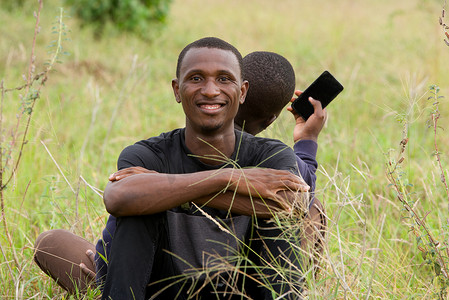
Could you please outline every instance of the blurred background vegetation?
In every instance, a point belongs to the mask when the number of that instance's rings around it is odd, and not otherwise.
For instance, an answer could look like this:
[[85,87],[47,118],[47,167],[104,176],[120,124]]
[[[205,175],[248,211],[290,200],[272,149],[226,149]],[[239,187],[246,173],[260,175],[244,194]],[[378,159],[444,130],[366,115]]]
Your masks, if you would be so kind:
[[[50,56],[48,47],[57,36],[52,29],[60,7],[64,8],[65,34],[63,44],[65,54],[49,75],[35,107],[21,163],[5,193],[4,206],[5,219],[0,230],[0,295],[4,298],[60,299],[67,296],[32,263],[33,241],[40,232],[53,228],[69,229],[93,242],[99,238],[107,216],[101,198],[95,189],[104,190],[109,174],[115,171],[118,154],[126,145],[184,125],[182,107],[175,102],[171,88],[178,53],[189,42],[205,36],[217,36],[235,45],[244,55],[257,50],[273,51],[285,56],[295,68],[298,89],[304,89],[326,68],[345,85],[345,90],[328,108],[329,119],[319,138],[317,195],[325,203],[329,217],[329,239],[321,277],[310,289],[310,299],[356,299],[361,298],[416,299],[435,298],[444,284],[436,280],[435,271],[424,259],[399,202],[386,177],[386,166],[391,149],[398,149],[406,125],[408,141],[402,172],[419,210],[426,214],[429,227],[441,241],[447,241],[448,205],[434,156],[433,129],[428,126],[433,101],[428,101],[430,84],[440,85],[441,100],[438,142],[443,166],[449,162],[448,114],[449,84],[449,48],[444,42],[444,32],[438,21],[445,2],[434,0],[373,0],[361,1],[287,0],[277,1],[261,0],[210,2],[194,0],[153,1],[157,9],[136,6],[140,13],[129,16],[126,10],[140,1],[111,1],[120,11],[104,6],[92,24],[83,20],[83,5],[92,5],[95,1],[68,1],[49,0],[44,2],[35,53],[36,72],[43,68]],[[22,86],[29,67],[35,20],[32,13],[38,9],[38,2],[29,0],[13,1],[0,0],[0,77],[6,89]],[[6,150],[12,132],[24,133],[25,123],[16,126],[21,107],[20,90],[4,94],[2,146]],[[293,117],[285,111],[275,125],[261,135],[275,137],[292,146]],[[5,234],[5,225],[10,230],[12,241]],[[153,20],[141,23],[139,17]]]

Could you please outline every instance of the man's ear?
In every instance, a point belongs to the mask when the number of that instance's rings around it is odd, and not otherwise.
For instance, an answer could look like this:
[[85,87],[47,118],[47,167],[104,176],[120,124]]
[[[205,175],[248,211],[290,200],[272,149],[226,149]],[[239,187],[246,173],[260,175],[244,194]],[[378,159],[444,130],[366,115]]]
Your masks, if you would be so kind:
[[181,103],[181,99],[179,95],[179,82],[177,78],[176,78],[172,80],[172,87],[176,101],[176,102]]
[[245,80],[246,81],[243,81],[241,88],[241,93],[239,101],[240,104],[243,104],[245,100],[247,92],[249,88],[249,82]]

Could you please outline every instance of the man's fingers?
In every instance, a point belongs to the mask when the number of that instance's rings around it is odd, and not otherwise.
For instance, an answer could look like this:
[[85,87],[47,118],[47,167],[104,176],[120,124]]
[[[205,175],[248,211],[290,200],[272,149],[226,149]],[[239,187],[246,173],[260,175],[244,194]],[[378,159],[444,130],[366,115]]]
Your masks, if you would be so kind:
[[296,100],[298,96],[302,94],[302,92],[298,90],[295,91],[295,96],[292,97],[290,101],[291,103],[295,101]]
[[[95,277],[95,271],[88,268],[84,263],[80,263],[80,265],[79,265],[83,273],[91,279],[94,279]],[[91,262],[94,267],[95,265],[95,255],[93,251],[89,249],[85,253]]]
[[[275,196],[278,192],[287,190],[295,192],[299,191],[304,192],[310,190],[310,187],[306,184],[302,178],[285,170],[270,170],[270,172],[266,172],[262,169],[246,169],[241,171],[240,177],[232,183],[233,190],[238,190],[239,193],[251,195],[269,199]],[[243,176],[246,180],[241,182]]]
[[[296,96],[293,96],[290,101],[292,103],[296,100],[298,96],[302,94],[302,91],[298,90],[296,90],[295,93]],[[288,108],[287,106],[287,110],[291,112],[294,112],[293,108],[290,105]]]
[[284,181],[285,188],[286,188],[295,192],[298,191],[305,192],[310,190],[310,186],[308,184],[301,180],[301,182],[295,181]]
[[322,110],[322,105],[320,101],[315,99],[311,97],[309,97],[309,102],[311,103],[315,110],[316,111],[317,109]]
[[94,266],[95,264],[95,255],[93,251],[89,249],[89,250],[86,251],[86,254]]
[[310,186],[299,176],[295,175],[291,173],[288,173],[288,178],[283,180],[283,184],[286,186],[284,187],[293,191],[300,191],[304,192],[310,190]]
[[312,105],[314,108],[314,113],[310,119],[313,120],[309,122],[312,127],[315,127],[319,129],[319,130],[316,134],[317,137],[327,119],[327,112],[325,108],[322,108],[322,104],[321,102],[310,97],[309,100]]
[[125,178],[129,176],[133,175],[133,174],[126,171],[119,171],[114,173],[109,176],[109,181],[117,181]]
[[89,269],[84,263],[80,263],[80,267],[83,273],[91,279],[94,279],[95,277],[95,272]]
[[118,171],[114,173],[109,176],[109,181],[117,181],[133,175],[141,174],[146,173],[155,173],[155,171],[149,170],[142,167],[132,167],[124,169]]
[[326,117],[326,110],[322,107],[322,103],[318,100],[315,99],[311,97],[309,97],[309,100],[312,105],[314,108],[314,113],[317,117],[321,118]]
[[288,107],[287,108],[287,109],[294,117],[297,123],[300,122],[304,121],[303,120],[297,112],[290,106]]
[[278,173],[279,179],[272,181],[274,182],[278,182],[281,184],[276,192],[287,189],[293,191],[299,191],[304,192],[310,190],[310,186],[299,176],[293,174],[287,171],[281,170],[278,171],[282,173]]

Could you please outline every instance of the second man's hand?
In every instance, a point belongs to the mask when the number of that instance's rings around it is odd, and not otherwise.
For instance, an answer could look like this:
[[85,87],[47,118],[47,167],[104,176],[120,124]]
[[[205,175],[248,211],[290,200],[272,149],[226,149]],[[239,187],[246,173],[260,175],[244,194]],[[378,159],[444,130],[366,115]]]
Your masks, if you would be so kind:
[[[318,136],[322,129],[325,123],[327,118],[327,114],[326,109],[323,109],[320,101],[316,100],[311,97],[308,98],[310,102],[314,108],[314,113],[305,121],[299,114],[295,112],[293,108],[290,106],[286,109],[294,115],[296,123],[294,128],[293,135],[294,142],[301,140],[312,140],[317,142]],[[302,94],[300,90],[295,91],[295,95],[298,96]],[[292,102],[297,98],[293,97],[290,102]]]

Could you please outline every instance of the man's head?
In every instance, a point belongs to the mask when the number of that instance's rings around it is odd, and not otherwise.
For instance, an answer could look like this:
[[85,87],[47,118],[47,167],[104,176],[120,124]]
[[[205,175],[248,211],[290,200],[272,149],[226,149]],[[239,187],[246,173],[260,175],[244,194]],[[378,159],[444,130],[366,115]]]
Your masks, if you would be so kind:
[[233,132],[234,126],[234,118],[238,110],[239,105],[244,102],[249,83],[242,80],[242,71],[241,67],[242,59],[241,55],[235,47],[217,38],[205,38],[190,44],[183,49],[178,59],[177,78],[172,81],[172,85],[177,102],[182,103],[186,118],[186,127],[188,132],[194,132],[201,134],[213,135],[219,132]]
[[242,71],[244,80],[248,81],[250,85],[246,98],[245,103],[241,105],[235,120],[236,125],[242,128],[244,125],[244,130],[255,135],[267,128],[279,115],[284,107],[291,99],[293,95],[295,86],[295,74],[293,68],[287,59],[280,55],[272,52],[258,51],[249,54],[243,58],[243,67]]
[[240,69],[240,75],[242,75],[242,61],[243,61],[241,53],[232,45],[221,39],[214,37],[206,37],[195,41],[187,45],[180,53],[178,57],[176,72],[176,77],[179,78],[180,72],[181,67],[185,56],[188,51],[193,48],[209,48],[220,49],[230,51],[234,54],[238,62]]

